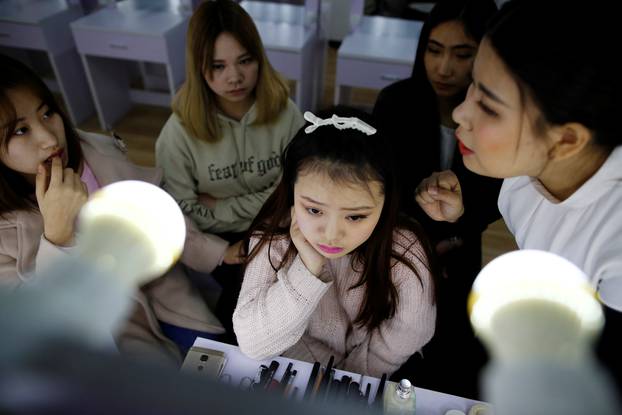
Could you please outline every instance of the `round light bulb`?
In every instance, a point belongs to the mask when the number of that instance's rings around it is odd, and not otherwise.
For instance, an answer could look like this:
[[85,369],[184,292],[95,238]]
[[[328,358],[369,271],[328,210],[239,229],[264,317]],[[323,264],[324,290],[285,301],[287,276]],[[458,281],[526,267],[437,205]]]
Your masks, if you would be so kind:
[[602,329],[603,321],[602,309],[586,275],[576,266],[560,256],[547,252],[535,250],[519,250],[502,255],[485,266],[475,280],[469,299],[469,306],[471,322],[475,330],[490,347],[493,354],[502,359],[516,359],[539,356],[547,358],[574,359],[581,358],[587,349],[586,343],[592,340]]
[[82,209],[79,216],[79,239],[77,245],[81,255],[87,258],[97,267],[117,274],[127,283],[140,285],[162,274],[178,260],[181,254],[185,239],[185,222],[179,207],[173,198],[157,186],[141,181],[122,181],[108,185],[95,192]]

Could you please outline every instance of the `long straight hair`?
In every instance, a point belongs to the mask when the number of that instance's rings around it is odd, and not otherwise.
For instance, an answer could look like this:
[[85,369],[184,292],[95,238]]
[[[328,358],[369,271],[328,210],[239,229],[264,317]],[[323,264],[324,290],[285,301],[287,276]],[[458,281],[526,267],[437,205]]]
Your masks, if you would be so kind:
[[258,76],[255,92],[257,114],[254,124],[266,124],[275,120],[287,104],[289,90],[285,82],[273,68],[268,60],[257,29],[252,19],[242,7],[232,0],[204,1],[191,17],[187,34],[186,51],[186,79],[173,101],[172,107],[174,112],[181,120],[184,127],[190,135],[197,139],[212,142],[220,140],[221,134],[216,113],[217,109],[216,95],[209,87],[204,77],[206,70],[210,70],[214,55],[214,45],[219,35],[226,32],[234,37],[258,63]]
[[[16,110],[8,95],[9,91],[21,89],[29,90],[53,111],[59,114],[63,122],[65,132],[68,158],[68,167],[77,170],[82,160],[82,153],[77,132],[45,83],[26,65],[10,57],[0,54],[0,68],[2,75],[0,79],[0,152],[4,153],[8,152],[8,146],[18,122]],[[38,208],[34,194],[34,186],[27,181],[22,174],[11,169],[0,161],[0,217],[10,212],[18,210],[34,210]]]
[[[406,264],[422,283],[417,267],[405,255],[412,255],[429,269],[433,276],[437,275],[432,249],[418,224],[408,219],[398,216],[399,198],[395,182],[395,173],[380,131],[370,136],[354,129],[339,130],[330,125],[320,127],[307,135],[302,127],[283,152],[281,159],[283,171],[282,180],[257,215],[249,231],[249,235],[261,238],[247,257],[249,262],[267,244],[270,251],[272,241],[288,238],[291,219],[291,208],[294,204],[294,186],[300,174],[314,172],[326,174],[333,182],[367,187],[370,182],[376,181],[380,183],[385,199],[379,220],[369,238],[352,252],[352,270],[360,273],[360,280],[350,289],[365,286],[364,302],[354,323],[372,330],[395,315],[398,303],[398,293],[391,276],[392,267],[398,262]],[[338,107],[332,110],[319,113],[320,118],[327,118],[335,114],[346,117],[357,117],[371,125],[375,124],[368,114],[345,107]],[[271,265],[276,272],[292,259],[297,251],[291,240],[281,263]],[[415,235],[406,246],[397,246],[396,232],[410,231]],[[418,241],[423,248],[423,252],[413,247]]]
[[[415,89],[414,104],[413,112],[421,114],[420,120],[426,120],[427,132],[436,136],[440,136],[440,115],[437,108],[433,103],[437,102],[437,97],[428,79],[424,62],[425,56],[428,46],[430,35],[433,29],[446,22],[455,21],[462,23],[466,34],[479,44],[484,35],[488,22],[497,11],[495,0],[441,0],[434,6],[425,22],[420,34],[411,78]],[[457,98],[463,99],[466,94],[466,87]],[[425,127],[420,125],[416,128]]]

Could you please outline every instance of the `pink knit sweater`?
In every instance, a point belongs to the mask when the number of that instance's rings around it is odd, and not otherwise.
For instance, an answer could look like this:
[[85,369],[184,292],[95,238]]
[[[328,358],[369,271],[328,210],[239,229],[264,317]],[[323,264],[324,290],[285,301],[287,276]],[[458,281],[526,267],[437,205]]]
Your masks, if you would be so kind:
[[[267,245],[256,255],[247,268],[233,319],[234,329],[242,352],[254,359],[265,359],[280,355],[311,362],[318,361],[326,363],[331,355],[335,355],[335,366],[341,369],[378,377],[385,373],[390,374],[397,370],[410,356],[421,349],[433,337],[436,313],[432,292],[432,277],[424,264],[418,259],[425,257],[417,241],[405,255],[419,271],[421,282],[407,266],[399,262],[392,269],[392,276],[398,291],[399,301],[395,316],[371,332],[354,324],[364,298],[364,286],[349,290],[358,280],[360,275],[351,268],[351,254],[335,260],[329,260],[325,268],[331,281],[323,282],[308,270],[298,255],[276,273],[270,265]],[[290,242],[286,238],[273,242],[270,250],[273,264],[279,264]],[[414,241],[414,234],[396,231],[395,249],[400,253]],[[251,249],[258,243],[258,239],[251,239]]]

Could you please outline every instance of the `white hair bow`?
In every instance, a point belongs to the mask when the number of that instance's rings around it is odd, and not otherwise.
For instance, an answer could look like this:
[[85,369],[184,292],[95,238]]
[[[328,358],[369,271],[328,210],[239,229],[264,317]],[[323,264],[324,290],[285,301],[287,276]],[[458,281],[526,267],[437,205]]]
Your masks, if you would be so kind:
[[316,116],[311,111],[306,111],[304,114],[304,118],[308,121],[312,123],[312,125],[306,127],[304,132],[308,134],[312,132],[320,126],[327,125],[334,125],[338,130],[351,128],[359,130],[368,135],[372,135],[376,133],[377,130],[373,127],[359,119],[355,117],[339,117],[333,113],[332,118],[322,119]]

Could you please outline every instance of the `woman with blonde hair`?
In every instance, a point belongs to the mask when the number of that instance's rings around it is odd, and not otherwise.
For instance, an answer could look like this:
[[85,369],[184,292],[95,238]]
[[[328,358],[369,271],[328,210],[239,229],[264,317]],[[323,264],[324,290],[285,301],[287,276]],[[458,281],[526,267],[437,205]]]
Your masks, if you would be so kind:
[[288,87],[268,61],[258,32],[251,18],[242,7],[232,0],[217,0],[202,3],[191,18],[187,35],[186,56],[186,80],[173,102],[173,113],[163,128],[156,144],[156,163],[164,170],[164,188],[176,199],[184,212],[191,217],[202,232],[214,235],[217,248],[203,254],[213,256],[218,266],[213,275],[225,287],[217,308],[217,312],[226,327],[230,327],[231,315],[235,306],[241,277],[240,263],[243,234],[280,179],[280,154],[304,122],[300,111],[288,97]]

